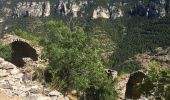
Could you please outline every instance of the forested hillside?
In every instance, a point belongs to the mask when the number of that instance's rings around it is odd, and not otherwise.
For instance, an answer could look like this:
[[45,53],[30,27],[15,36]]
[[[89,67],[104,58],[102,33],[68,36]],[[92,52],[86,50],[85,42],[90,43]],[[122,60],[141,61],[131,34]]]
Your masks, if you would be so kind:
[[[0,25],[0,57],[14,64],[25,76],[28,72],[31,74],[30,83],[36,81],[42,84],[45,88],[49,88],[49,91],[55,90],[59,91],[70,100],[123,100],[130,99],[135,100],[139,99],[144,100],[170,100],[170,0],[88,0],[48,0],[38,1],[34,0],[28,1],[27,0],[23,1],[0,0]],[[0,67],[0,72],[3,72],[0,76],[0,81],[9,75],[3,73],[5,72],[9,72]],[[44,100],[61,100],[58,98],[54,98],[50,94],[42,93],[44,96],[50,96],[50,99],[41,99]],[[24,95],[16,95],[26,100],[31,100],[30,94],[25,99]],[[16,41],[19,41],[18,44],[14,45]]]

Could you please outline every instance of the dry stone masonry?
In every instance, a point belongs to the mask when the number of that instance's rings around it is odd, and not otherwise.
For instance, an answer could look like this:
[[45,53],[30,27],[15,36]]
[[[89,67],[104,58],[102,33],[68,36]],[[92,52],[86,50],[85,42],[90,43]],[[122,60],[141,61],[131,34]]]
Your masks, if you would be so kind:
[[30,78],[28,78],[27,74],[25,74],[22,70],[18,68],[14,65],[11,63],[6,61],[2,58],[0,58],[0,92],[2,93],[8,97],[13,97],[17,96],[21,98],[21,100],[69,100],[69,98],[64,96],[59,92],[55,90],[54,91],[50,91],[49,89],[44,87],[41,83],[34,81],[30,80]]

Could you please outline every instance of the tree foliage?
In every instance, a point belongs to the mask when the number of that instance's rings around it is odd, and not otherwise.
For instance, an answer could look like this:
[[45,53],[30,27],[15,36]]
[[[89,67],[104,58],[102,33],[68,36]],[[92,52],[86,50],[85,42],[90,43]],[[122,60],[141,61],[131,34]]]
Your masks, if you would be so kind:
[[[112,85],[111,81],[107,78],[107,76],[104,71],[104,67],[99,57],[99,53],[100,49],[98,40],[93,36],[90,34],[84,32],[81,28],[77,27],[72,31],[61,22],[54,21],[50,21],[44,26],[46,27],[47,37],[46,39],[43,39],[41,43],[44,44],[45,48],[44,53],[49,60],[49,66],[47,70],[51,73],[52,77],[52,85],[54,89],[60,85],[58,81],[62,81],[62,87],[61,85],[63,91],[68,91],[74,89],[78,91],[82,91],[86,94],[86,98],[88,98],[88,100],[98,99],[105,100],[109,100],[105,98],[113,99],[113,92]],[[91,94],[95,94],[95,96],[93,95]]]

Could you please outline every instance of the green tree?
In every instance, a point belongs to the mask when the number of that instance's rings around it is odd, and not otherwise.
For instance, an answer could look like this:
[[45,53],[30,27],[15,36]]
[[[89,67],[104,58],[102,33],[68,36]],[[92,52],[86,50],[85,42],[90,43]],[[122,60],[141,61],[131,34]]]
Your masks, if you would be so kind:
[[[49,63],[48,72],[51,73],[52,77],[52,86],[53,88],[62,87],[61,90],[65,91],[69,91],[73,89],[75,89],[84,93],[84,97],[88,100],[100,99],[103,100],[113,100],[113,88],[111,80],[108,79],[106,74],[104,71],[104,67],[99,56],[99,52],[101,51],[100,46],[98,41],[95,37],[90,34],[84,32],[81,28],[77,27],[72,31],[61,22],[53,21],[49,21],[46,25],[45,24],[47,36],[47,40],[41,42],[45,45],[44,53],[47,57],[49,59]],[[62,84],[57,84],[60,83]]]

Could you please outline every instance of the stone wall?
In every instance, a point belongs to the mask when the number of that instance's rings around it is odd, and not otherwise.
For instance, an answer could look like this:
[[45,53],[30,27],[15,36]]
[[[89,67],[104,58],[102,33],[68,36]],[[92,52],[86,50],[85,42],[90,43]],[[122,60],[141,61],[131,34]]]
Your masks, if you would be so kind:
[[[32,74],[28,72],[27,73],[22,71],[23,70],[16,67],[16,66],[11,63],[6,61],[2,58],[0,58],[0,93],[3,94],[3,97],[8,98],[7,100],[69,100],[69,98],[64,96],[63,94],[55,90],[51,91],[40,83],[41,82],[33,81],[31,80]],[[0,95],[0,99],[3,100],[1,97]],[[14,99],[10,99],[11,98],[16,98]]]

